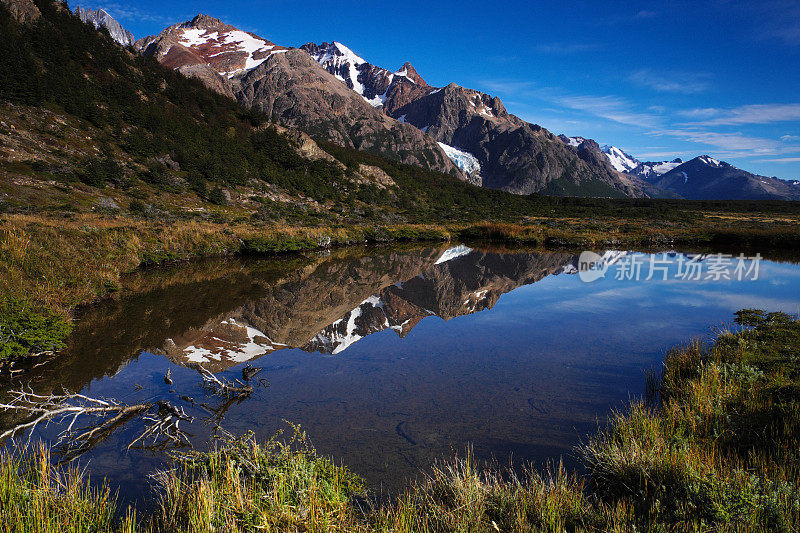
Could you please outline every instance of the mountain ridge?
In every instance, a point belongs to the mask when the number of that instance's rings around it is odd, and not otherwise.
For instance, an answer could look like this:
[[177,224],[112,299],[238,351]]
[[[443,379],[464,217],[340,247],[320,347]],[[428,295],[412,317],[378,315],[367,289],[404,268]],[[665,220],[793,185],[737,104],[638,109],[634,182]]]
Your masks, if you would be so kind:
[[248,32],[244,32],[217,19],[201,14],[188,21],[167,27],[158,35],[137,40],[136,47],[143,55],[153,57],[166,66],[176,69],[188,76],[198,78],[211,89],[233,98],[246,107],[262,111],[276,124],[305,131],[316,138],[449,174],[464,179],[463,174],[436,142],[410,126],[394,120],[377,110],[301,50],[281,46]]

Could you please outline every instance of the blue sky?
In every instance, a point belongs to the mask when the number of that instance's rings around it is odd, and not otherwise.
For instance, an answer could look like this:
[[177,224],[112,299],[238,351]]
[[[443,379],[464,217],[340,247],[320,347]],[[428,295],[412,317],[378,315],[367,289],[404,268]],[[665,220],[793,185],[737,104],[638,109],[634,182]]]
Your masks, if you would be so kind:
[[600,1],[514,1],[493,3],[469,1],[354,2],[316,1],[192,2],[169,0],[131,2],[92,0],[80,4],[92,8],[103,7],[139,38],[203,12],[285,46],[335,40],[344,43],[370,62],[393,70],[409,60],[429,83],[438,86],[453,82],[501,97],[509,111],[555,132],[594,138],[601,144],[615,144],[642,160],[660,160],[708,154],[755,173],[800,180],[800,0],[735,0],[646,2]]

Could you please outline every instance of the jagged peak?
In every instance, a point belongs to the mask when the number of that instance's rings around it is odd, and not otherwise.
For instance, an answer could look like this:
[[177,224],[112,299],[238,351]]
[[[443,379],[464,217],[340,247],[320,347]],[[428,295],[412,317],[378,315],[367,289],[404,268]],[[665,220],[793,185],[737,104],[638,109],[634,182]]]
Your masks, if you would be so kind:
[[403,76],[417,84],[422,86],[426,86],[428,85],[411,63],[407,61],[401,67],[395,74],[396,75]]
[[223,24],[222,20],[200,13],[190,21],[190,25],[196,28],[208,28],[218,26]]

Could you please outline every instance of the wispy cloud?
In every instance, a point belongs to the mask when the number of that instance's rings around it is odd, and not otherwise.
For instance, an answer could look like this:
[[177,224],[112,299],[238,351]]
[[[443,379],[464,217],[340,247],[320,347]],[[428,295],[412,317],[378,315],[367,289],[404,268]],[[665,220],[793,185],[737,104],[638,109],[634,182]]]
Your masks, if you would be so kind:
[[711,87],[711,79],[712,77],[710,73],[693,73],[680,71],[664,70],[656,70],[647,68],[641,69],[633,73],[628,77],[629,81],[641,86],[649,88],[659,92],[667,92],[683,94],[695,94],[708,91]]
[[620,97],[614,96],[562,96],[556,98],[556,102],[564,107],[587,112],[592,114],[621,124],[645,127],[654,127],[661,121],[657,114],[650,113],[636,112],[628,101]]
[[725,133],[686,129],[667,129],[663,130],[650,132],[649,134],[657,136],[662,135],[667,135],[684,139],[692,142],[705,144],[721,148],[727,150],[743,150],[766,153],[775,152],[779,147],[780,143],[774,140],[765,138],[747,136],[738,132],[734,133]]
[[788,122],[800,120],[800,103],[791,103],[789,104],[760,104],[748,105],[726,110],[718,110],[718,116],[704,121],[691,124],[704,126],[723,125],[766,124],[781,122]]
[[758,162],[782,163],[795,163],[800,162],[800,157],[785,157],[784,158],[780,158],[762,159],[756,161]]
[[[549,127],[560,126],[563,132],[580,135],[580,130],[570,123],[592,121],[586,117],[594,117],[596,124],[610,124],[640,128],[642,133],[652,137],[671,138],[698,145],[684,150],[658,149],[639,150],[640,157],[671,158],[702,150],[712,153],[717,157],[735,158],[772,157],[791,162],[795,155],[800,153],[800,137],[787,134],[781,137],[767,137],[757,136],[740,131],[726,131],[730,126],[772,122],[778,120],[799,120],[792,114],[800,111],[800,105],[791,104],[777,105],[750,105],[732,109],[716,108],[694,108],[673,111],[662,105],[642,106],[627,98],[616,95],[589,95],[571,94],[563,88],[538,86],[534,83],[514,80],[491,80],[483,83],[490,90],[513,96],[511,100],[522,101],[526,99],[538,100],[547,104],[536,108],[537,116],[532,120],[538,123],[546,122]],[[545,121],[543,111],[555,107],[547,111],[551,118]],[[680,119],[695,119],[695,122],[681,123]]]
[[691,109],[678,110],[674,113],[679,116],[697,120],[708,119],[715,116],[720,114],[722,110],[715,108],[695,108]]
[[536,51],[543,54],[558,55],[567,55],[583,53],[600,49],[602,47],[598,44],[586,43],[565,43],[555,42],[551,43],[541,44],[535,47]]

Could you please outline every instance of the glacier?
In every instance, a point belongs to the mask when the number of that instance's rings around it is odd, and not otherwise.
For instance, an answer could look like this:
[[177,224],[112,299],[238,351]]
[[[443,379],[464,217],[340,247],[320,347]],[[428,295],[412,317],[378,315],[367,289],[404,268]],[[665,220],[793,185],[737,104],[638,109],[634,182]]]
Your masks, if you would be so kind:
[[478,159],[470,153],[440,142],[439,145],[445,153],[456,165],[460,169],[466,173],[469,174],[480,172],[481,168]]

